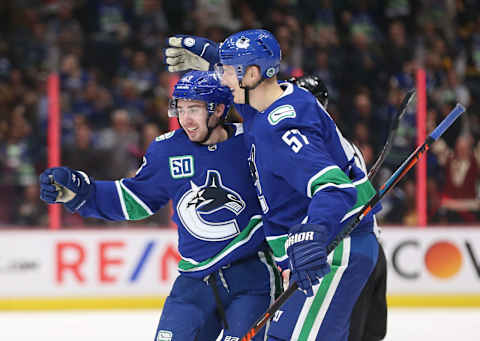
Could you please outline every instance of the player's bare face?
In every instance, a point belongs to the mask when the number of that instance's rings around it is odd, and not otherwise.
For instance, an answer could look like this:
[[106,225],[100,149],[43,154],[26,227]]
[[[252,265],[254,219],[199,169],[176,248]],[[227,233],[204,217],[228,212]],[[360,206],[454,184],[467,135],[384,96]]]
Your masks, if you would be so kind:
[[207,111],[205,102],[194,100],[187,100],[179,99],[177,103],[177,107],[179,120],[182,127],[185,131],[189,139],[193,142],[198,142],[202,141],[207,136],[208,130],[206,124],[208,114]]
[[245,102],[245,98],[244,89],[240,88],[240,84],[234,66],[230,65],[223,65],[223,70],[221,77],[221,83],[226,86],[230,88],[234,97],[234,103],[238,104],[242,104]]

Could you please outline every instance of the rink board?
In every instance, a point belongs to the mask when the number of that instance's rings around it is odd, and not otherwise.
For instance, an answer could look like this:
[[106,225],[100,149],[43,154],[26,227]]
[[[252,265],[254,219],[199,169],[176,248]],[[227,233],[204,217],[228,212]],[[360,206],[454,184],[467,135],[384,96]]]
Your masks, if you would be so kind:
[[[155,230],[111,229],[105,230],[35,231],[8,230],[0,233],[0,310],[115,309],[129,309],[160,308],[177,274],[176,268],[179,258],[177,250],[177,235],[175,230]],[[388,298],[390,306],[459,306],[480,307],[480,228],[385,228],[381,236],[388,262]]]

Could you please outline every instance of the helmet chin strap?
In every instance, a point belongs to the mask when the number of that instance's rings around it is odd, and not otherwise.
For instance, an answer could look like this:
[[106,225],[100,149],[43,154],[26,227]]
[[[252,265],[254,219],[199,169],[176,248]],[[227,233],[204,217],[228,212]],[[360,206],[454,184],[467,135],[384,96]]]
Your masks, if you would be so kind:
[[205,137],[200,141],[199,141],[195,143],[203,144],[210,138],[211,134],[213,131],[219,124],[217,121],[217,124],[213,127],[209,127],[208,123],[211,116],[209,116],[206,121],[207,133]]
[[250,105],[249,100],[249,90],[253,90],[259,86],[265,79],[263,76],[259,81],[258,81],[252,86],[247,86],[243,85],[243,77],[242,79],[239,83],[239,87],[245,91],[245,104]]
[[216,124],[212,127],[209,126],[209,121],[213,114],[211,114],[207,117],[206,121],[207,133],[205,137],[205,138],[200,141],[196,142],[196,143],[200,144],[204,144],[210,137],[214,129],[221,125],[225,122],[225,118],[221,117],[217,120]]

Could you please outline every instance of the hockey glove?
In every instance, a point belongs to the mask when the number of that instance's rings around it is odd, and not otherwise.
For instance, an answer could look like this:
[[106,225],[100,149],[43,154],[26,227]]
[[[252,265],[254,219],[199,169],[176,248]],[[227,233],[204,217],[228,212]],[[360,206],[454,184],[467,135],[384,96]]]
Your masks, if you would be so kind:
[[289,260],[289,265],[291,272],[291,281],[295,281],[303,292],[308,296],[313,296],[312,286],[318,284],[320,278],[330,272],[330,267],[327,261],[327,254],[326,247],[328,232],[323,226],[315,224],[298,224],[291,228],[285,245]]
[[197,70],[204,71],[213,70],[215,64],[219,62],[218,48],[218,44],[205,38],[195,36],[179,35],[175,35],[177,36],[169,37],[167,43],[169,47],[165,49],[164,53],[165,57],[165,62],[168,66],[168,72],[176,72],[190,70]]
[[66,208],[71,212],[74,212],[80,208],[86,201],[92,192],[93,190],[92,180],[83,172],[73,170],[67,167],[47,168],[39,177],[40,183],[40,198],[44,201],[50,204],[55,203],[63,203]]

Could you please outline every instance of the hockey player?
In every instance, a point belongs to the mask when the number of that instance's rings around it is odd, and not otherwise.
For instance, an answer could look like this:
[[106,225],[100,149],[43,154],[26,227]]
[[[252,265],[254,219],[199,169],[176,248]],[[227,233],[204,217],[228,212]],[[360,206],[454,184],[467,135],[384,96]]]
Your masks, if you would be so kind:
[[[349,341],[380,341],[386,336],[387,320],[386,286],[387,274],[387,267],[385,254],[382,245],[378,243],[379,248],[378,255],[375,267],[355,304],[350,321]],[[293,78],[288,80],[291,82],[310,91],[317,99],[324,108],[327,109],[328,101],[328,89],[320,78],[316,76],[305,75],[297,79]],[[360,151],[356,146],[351,144],[355,151],[354,155],[356,164],[367,174],[367,170],[365,161]]]
[[[211,341],[216,339],[223,326],[224,332],[222,340],[238,340],[259,315],[263,313],[273,301],[279,277],[272,258],[267,249],[262,228],[261,210],[249,174],[248,154],[244,144],[242,124],[224,124],[224,119],[232,103],[232,95],[228,88],[221,86],[214,72],[193,71],[184,75],[175,86],[168,114],[178,117],[181,129],[159,136],[151,144],[135,177],[112,181],[96,181],[83,172],[61,167],[48,169],[40,175],[41,198],[48,203],[63,203],[66,208],[83,216],[114,220],[136,220],[148,217],[172,199],[174,210],[173,219],[178,226],[180,260],[178,267],[180,272],[166,301],[156,332],[155,341]],[[258,335],[257,340],[264,340],[264,335]]]
[[[374,266],[378,252],[378,245],[373,230],[373,219],[370,213],[351,235],[343,240],[331,254],[327,255],[327,246],[347,222],[375,192],[366,175],[354,162],[354,150],[345,140],[326,111],[309,92],[291,84],[278,84],[277,79],[281,56],[279,44],[270,32],[263,30],[248,30],[231,35],[220,46],[217,53],[221,63],[216,67],[223,83],[232,90],[236,107],[246,121],[246,138],[250,151],[250,167],[255,177],[257,191],[264,215],[264,228],[278,264],[284,269],[290,268],[293,280],[297,282],[301,291],[297,291],[273,317],[268,340],[348,340],[351,311]],[[189,59],[167,53],[167,63],[171,64],[170,70],[184,66],[186,62],[198,62],[199,53],[194,50]]]

